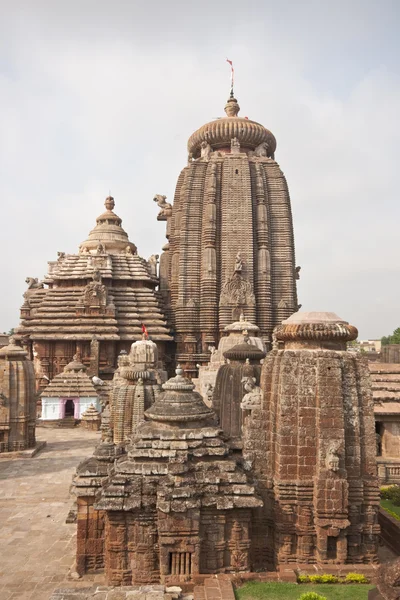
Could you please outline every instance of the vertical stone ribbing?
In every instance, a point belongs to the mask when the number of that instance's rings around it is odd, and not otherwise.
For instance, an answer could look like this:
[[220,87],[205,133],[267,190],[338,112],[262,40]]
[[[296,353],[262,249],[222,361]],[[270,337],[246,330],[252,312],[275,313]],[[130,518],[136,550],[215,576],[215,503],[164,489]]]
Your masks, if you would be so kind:
[[206,352],[209,344],[214,345],[217,341],[218,320],[217,316],[218,296],[217,261],[217,208],[216,204],[217,198],[217,183],[220,176],[219,164],[215,159],[209,163],[206,177],[203,209],[202,248],[201,283],[201,300],[200,325],[202,336],[202,351]]
[[269,221],[271,225],[271,275],[272,301],[274,313],[274,325],[278,324],[297,310],[297,305],[295,277],[295,261],[292,219],[289,194],[285,178],[277,163],[273,162],[267,162],[264,167],[266,172],[269,203]]
[[268,213],[268,191],[265,179],[265,171],[260,163],[253,160],[250,165],[252,180],[253,210],[253,218],[255,233],[255,243],[254,247],[255,267],[254,271],[255,277],[255,291],[257,306],[257,324],[260,328],[260,335],[267,343],[271,341],[270,336],[273,326],[273,319],[271,297],[271,268],[270,247]]
[[222,174],[222,194],[221,201],[222,205],[221,216],[221,281],[222,285],[231,278],[234,272],[236,255],[240,251],[243,261],[242,275],[254,286],[253,273],[254,266],[253,247],[253,226],[252,203],[249,162],[247,156],[227,155],[224,158]]

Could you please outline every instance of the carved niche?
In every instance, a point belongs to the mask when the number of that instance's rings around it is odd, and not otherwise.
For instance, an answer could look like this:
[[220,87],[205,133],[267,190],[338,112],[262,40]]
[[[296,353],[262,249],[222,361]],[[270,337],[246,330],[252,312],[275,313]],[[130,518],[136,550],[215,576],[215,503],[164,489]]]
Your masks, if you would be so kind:
[[221,307],[226,306],[244,307],[249,306],[255,306],[255,298],[252,285],[250,282],[243,278],[240,271],[236,271],[233,275],[225,284],[222,289],[219,303]]
[[100,272],[96,270],[93,274],[93,281],[87,284],[85,287],[77,309],[78,313],[83,314],[103,314],[106,312],[107,302],[107,290],[105,285],[103,284]]

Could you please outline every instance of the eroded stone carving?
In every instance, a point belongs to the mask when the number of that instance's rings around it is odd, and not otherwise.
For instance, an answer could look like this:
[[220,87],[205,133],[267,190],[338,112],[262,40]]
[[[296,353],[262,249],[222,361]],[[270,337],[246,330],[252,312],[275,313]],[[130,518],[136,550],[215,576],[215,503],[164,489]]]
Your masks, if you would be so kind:
[[28,290],[31,289],[42,289],[44,286],[43,282],[39,282],[38,278],[27,277],[25,280],[25,281],[28,285]]
[[255,156],[260,157],[268,157],[269,153],[269,148],[268,143],[264,142],[263,142],[256,147],[254,152]]
[[165,219],[171,216],[172,212],[172,205],[166,201],[167,196],[158,194],[156,194],[153,199],[154,202],[156,202],[160,209],[160,211],[158,215],[158,218],[163,218]]
[[251,283],[243,278],[240,272],[235,272],[233,276],[227,281],[222,289],[220,300],[220,306],[227,306],[231,305],[239,307],[247,307],[255,305],[255,297]]
[[157,272],[157,267],[159,259],[159,255],[158,254],[154,254],[150,256],[148,260],[148,263],[150,267],[151,274],[157,277],[158,273]]
[[328,447],[326,454],[326,468],[331,471],[335,472],[339,471],[339,464],[340,460],[339,453],[340,444],[336,442],[332,442]]
[[246,377],[242,378],[242,382],[244,389],[247,393],[243,396],[242,401],[240,407],[244,410],[251,410],[254,408],[260,407],[263,396],[263,393],[260,387],[256,385],[256,377]]
[[201,144],[201,158],[209,162],[212,150],[212,149],[210,145],[207,141],[203,141]]
[[236,138],[231,139],[231,154],[239,154],[241,149],[239,140],[235,137]]

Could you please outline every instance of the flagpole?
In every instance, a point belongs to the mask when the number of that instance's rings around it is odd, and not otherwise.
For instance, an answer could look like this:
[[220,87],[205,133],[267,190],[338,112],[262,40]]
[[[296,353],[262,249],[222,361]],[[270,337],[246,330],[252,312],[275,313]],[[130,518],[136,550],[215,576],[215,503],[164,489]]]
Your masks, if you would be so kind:
[[226,61],[230,64],[231,72],[231,81],[230,94],[230,98],[234,98],[234,73],[233,62],[227,58]]

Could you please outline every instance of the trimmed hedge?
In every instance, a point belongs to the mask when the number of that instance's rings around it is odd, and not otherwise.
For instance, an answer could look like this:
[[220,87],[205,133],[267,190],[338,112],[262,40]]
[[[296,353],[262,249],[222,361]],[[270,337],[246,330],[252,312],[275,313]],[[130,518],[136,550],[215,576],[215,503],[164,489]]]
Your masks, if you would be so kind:
[[322,584],[337,584],[335,583],[344,584],[366,584],[370,581],[362,574],[350,572],[344,578],[340,578],[336,576],[331,574],[309,575],[298,575],[297,580],[299,584],[305,583]]

